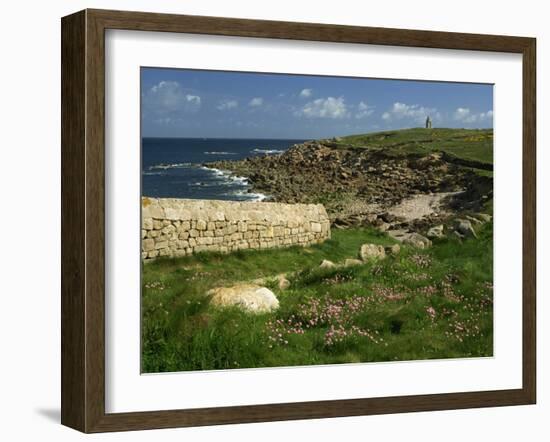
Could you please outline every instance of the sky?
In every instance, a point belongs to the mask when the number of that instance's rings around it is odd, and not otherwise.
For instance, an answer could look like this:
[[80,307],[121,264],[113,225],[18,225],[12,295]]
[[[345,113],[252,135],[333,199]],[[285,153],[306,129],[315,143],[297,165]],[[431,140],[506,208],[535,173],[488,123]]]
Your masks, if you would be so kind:
[[490,128],[493,124],[493,85],[479,84],[318,76],[153,68],[141,68],[141,112],[143,137],[263,138],[298,139],[312,139],[414,127],[423,127],[427,116],[433,120],[433,127],[476,128]]

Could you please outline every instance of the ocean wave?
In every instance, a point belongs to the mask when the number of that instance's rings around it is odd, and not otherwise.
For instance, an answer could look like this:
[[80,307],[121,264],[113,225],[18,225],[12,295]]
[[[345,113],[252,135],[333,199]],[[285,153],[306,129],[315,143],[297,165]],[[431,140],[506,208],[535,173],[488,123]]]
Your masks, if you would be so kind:
[[250,194],[247,194],[251,196],[251,200],[254,201],[260,202],[265,200],[267,197],[267,195],[260,193],[248,193]]
[[[230,197],[236,197],[240,200],[249,201],[264,201],[268,196],[264,194],[260,193],[249,192],[250,186],[248,178],[237,175],[230,171],[202,166],[201,169],[208,171],[213,175],[216,180],[218,185],[226,186],[230,187],[229,191],[223,195]],[[203,186],[208,186],[208,184],[202,183]]]
[[231,172],[215,168],[203,166],[200,166],[200,169],[209,172],[215,176],[217,177],[221,177],[221,178],[229,176],[229,175]]
[[149,176],[162,176],[166,174],[165,172],[142,172],[142,175]]
[[284,151],[285,150],[271,149],[266,149],[256,148],[251,151],[253,153],[270,154],[274,154],[283,153]]
[[193,164],[191,163],[186,162],[184,163],[177,163],[167,164],[163,163],[156,165],[151,166],[150,165],[149,170],[155,170],[159,169],[163,170],[175,168],[182,168],[189,167]]
[[187,183],[187,184],[189,187],[193,187],[208,188],[211,187],[219,187],[221,183],[217,182],[207,182],[199,181],[197,182]]
[[235,175],[231,175],[227,178],[229,179],[233,182],[240,185],[244,186],[248,186],[249,183],[247,178],[245,177]]
[[207,152],[204,152],[204,154],[209,155],[235,155],[238,153],[234,152],[218,151],[211,151]]
[[202,165],[201,169],[211,172],[214,176],[219,178],[225,181],[225,184],[232,185],[236,184],[242,186],[248,186],[249,183],[246,177],[239,176],[230,171],[223,170],[215,168],[210,168]]
[[242,197],[247,201],[254,201],[258,202],[263,201],[267,198],[267,195],[261,193],[257,193],[249,192],[243,190],[239,190],[225,195],[232,196]]

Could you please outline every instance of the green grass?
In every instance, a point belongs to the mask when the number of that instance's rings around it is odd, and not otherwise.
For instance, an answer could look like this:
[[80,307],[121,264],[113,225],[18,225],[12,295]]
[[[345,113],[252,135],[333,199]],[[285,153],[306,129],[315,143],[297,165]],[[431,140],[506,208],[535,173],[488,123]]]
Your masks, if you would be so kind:
[[367,134],[351,135],[343,138],[339,143],[343,146],[355,148],[362,148],[379,149],[390,155],[425,154],[438,151],[443,151],[462,159],[479,161],[485,163],[493,163],[493,129],[474,130],[470,129],[457,129],[439,128],[433,129],[415,128],[401,130],[371,133]]
[[[356,255],[361,243],[391,244],[392,240],[383,234],[367,229],[333,230],[333,238],[320,245],[304,248],[236,252],[229,255],[203,254],[178,259],[161,259],[143,265],[142,292],[142,371],[153,372],[284,366],[484,356],[492,355],[492,227],[487,225],[478,231],[479,239],[460,242],[453,239],[439,240],[431,249],[420,251],[403,247],[399,256],[351,268],[319,269],[318,264],[323,258],[337,262]],[[291,283],[290,289],[281,291],[273,281],[267,284],[279,298],[280,308],[271,314],[253,315],[234,309],[221,309],[210,306],[205,292],[211,288],[275,275],[286,272]],[[330,327],[335,326],[336,332],[330,337]]]

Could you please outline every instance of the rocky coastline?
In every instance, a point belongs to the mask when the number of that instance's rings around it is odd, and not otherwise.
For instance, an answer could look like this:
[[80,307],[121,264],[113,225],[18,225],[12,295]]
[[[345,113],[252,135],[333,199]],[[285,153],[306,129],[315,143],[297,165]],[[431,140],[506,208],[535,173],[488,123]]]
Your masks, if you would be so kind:
[[[246,177],[251,187],[250,191],[268,195],[271,201],[290,203],[320,203],[325,206],[333,227],[344,228],[352,226],[373,225],[384,231],[392,229],[409,229],[426,232],[430,227],[447,221],[458,216],[473,215],[486,210],[487,202],[492,199],[493,180],[491,176],[478,173],[478,169],[490,170],[493,166],[460,159],[443,151],[404,154],[391,149],[371,149],[367,146],[347,146],[338,139],[310,141],[295,145],[283,153],[249,157],[242,160],[228,160],[205,163],[204,166],[232,172],[236,175]],[[418,216],[406,216],[410,213],[418,212]]]

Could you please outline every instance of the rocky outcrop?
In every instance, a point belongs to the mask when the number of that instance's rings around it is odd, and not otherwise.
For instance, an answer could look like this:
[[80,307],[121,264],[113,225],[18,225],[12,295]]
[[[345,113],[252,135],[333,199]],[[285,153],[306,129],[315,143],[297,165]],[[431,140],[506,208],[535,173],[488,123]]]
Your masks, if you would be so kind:
[[292,245],[306,246],[323,242],[330,237],[330,222],[325,209],[321,204],[286,204],[280,203],[174,199],[159,199],[143,197],[142,202],[142,259],[148,259],[160,256],[183,256],[204,251],[227,253],[233,251],[247,249],[263,249],[294,246]]
[[[481,202],[488,192],[492,192],[492,178],[482,177],[440,153],[398,155],[396,151],[388,152],[382,149],[357,148],[329,140],[321,140],[298,144],[281,154],[251,157],[236,161],[221,161],[204,164],[209,167],[232,171],[241,176],[246,176],[254,191],[268,194],[273,201],[292,203],[323,203],[334,226],[373,224],[372,216],[383,213],[400,202],[415,195],[427,195],[433,193],[458,192],[466,189],[465,196],[454,203],[456,207],[462,207],[472,199]],[[379,230],[389,227],[380,223]]]
[[477,238],[477,235],[472,225],[470,220],[466,219],[457,219],[456,222],[456,231],[463,237],[472,237]]
[[439,224],[441,225],[434,226],[429,229],[427,233],[427,237],[430,238],[440,238],[444,237],[444,228],[443,224]]
[[423,249],[431,247],[432,243],[429,239],[422,235],[416,232],[410,232],[403,230],[392,230],[387,232],[392,238],[406,245],[409,245],[418,248]]
[[416,232],[412,232],[407,235],[406,236],[403,241],[403,244],[410,245],[417,248],[423,249],[431,247],[432,243],[429,239],[422,235]]

